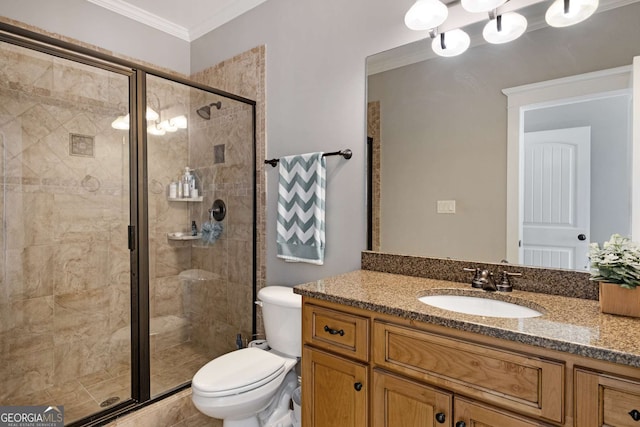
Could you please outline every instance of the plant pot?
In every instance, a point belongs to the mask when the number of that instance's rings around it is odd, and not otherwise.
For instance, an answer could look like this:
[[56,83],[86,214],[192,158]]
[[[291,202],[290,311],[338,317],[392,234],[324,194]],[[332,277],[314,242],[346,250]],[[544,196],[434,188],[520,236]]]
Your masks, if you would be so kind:
[[635,317],[640,317],[640,286],[633,289],[624,288],[616,284],[599,282],[599,295],[600,311],[604,313],[614,314]]

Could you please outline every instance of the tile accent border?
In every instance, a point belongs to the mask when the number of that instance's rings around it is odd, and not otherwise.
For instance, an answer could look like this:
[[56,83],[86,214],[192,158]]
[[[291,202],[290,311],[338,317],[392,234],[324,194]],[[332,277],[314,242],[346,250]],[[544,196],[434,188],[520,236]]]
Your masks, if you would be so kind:
[[488,269],[495,273],[502,271],[523,273],[521,277],[512,277],[511,282],[514,288],[518,290],[593,300],[598,300],[598,284],[589,280],[589,273],[564,270],[558,270],[497,263],[482,263],[447,259],[390,254],[367,251],[363,251],[361,255],[361,269],[367,270],[434,279],[466,283],[470,283],[473,274],[462,270],[465,268],[475,268]]

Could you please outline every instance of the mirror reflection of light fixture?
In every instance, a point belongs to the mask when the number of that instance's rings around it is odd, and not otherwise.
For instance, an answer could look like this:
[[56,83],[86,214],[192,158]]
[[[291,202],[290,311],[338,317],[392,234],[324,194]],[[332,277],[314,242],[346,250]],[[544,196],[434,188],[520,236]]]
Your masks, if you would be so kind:
[[166,131],[165,129],[160,126],[160,124],[154,121],[150,124],[149,124],[147,128],[147,132],[152,135],[160,136],[165,135]]
[[429,30],[442,24],[448,18],[448,9],[445,4],[438,0],[417,0],[405,15],[405,25],[412,30]]
[[510,12],[498,16],[488,22],[483,29],[483,37],[488,43],[497,44],[506,43],[514,40],[521,36],[526,31],[527,25],[527,19],[521,14],[514,12]]
[[460,29],[455,29],[445,33],[441,33],[434,38],[432,42],[432,49],[437,55],[445,57],[451,57],[459,55],[466,51],[470,45],[470,38],[467,33]]
[[461,6],[469,12],[475,13],[488,12],[493,10],[505,3],[508,0],[461,0]]
[[128,130],[130,127],[129,121],[130,122],[129,114],[124,115],[126,116],[118,116],[111,124],[112,128],[120,130]]
[[545,17],[547,23],[553,27],[564,27],[573,25],[583,21],[590,17],[597,9],[599,2],[598,0],[555,0],[546,12]]

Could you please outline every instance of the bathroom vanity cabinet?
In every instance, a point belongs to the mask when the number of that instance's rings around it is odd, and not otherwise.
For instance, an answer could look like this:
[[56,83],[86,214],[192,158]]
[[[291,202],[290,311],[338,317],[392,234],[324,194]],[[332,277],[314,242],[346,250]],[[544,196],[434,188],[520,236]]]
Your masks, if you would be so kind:
[[491,427],[558,426],[592,427],[599,426],[640,426],[640,368],[623,365],[448,327],[304,296],[303,301],[302,417],[304,427],[423,427],[430,426],[467,427],[476,426]]

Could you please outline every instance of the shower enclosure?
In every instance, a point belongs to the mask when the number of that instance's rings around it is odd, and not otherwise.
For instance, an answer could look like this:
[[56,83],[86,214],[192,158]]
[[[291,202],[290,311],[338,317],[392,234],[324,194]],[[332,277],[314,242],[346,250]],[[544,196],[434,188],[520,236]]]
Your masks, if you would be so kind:
[[[64,405],[65,425],[87,425],[184,388],[198,369],[208,361],[235,348],[238,333],[246,340],[255,332],[255,102],[234,95],[2,24],[0,34],[0,167],[2,191],[0,213],[2,220],[0,273],[0,405]],[[187,198],[170,193],[170,186],[184,175],[187,167],[199,195]],[[227,215],[218,222],[209,213],[217,199],[223,201]],[[195,221],[198,233],[192,237],[191,224]]]

